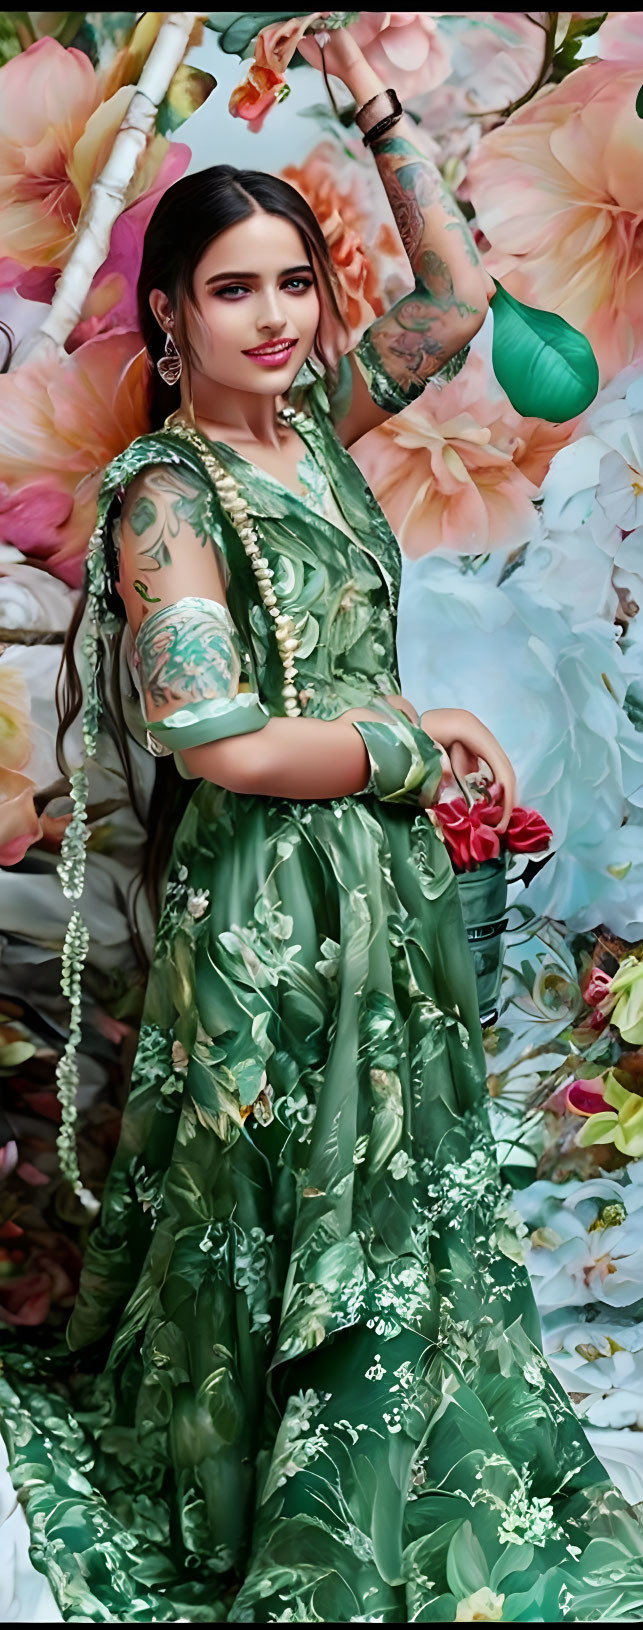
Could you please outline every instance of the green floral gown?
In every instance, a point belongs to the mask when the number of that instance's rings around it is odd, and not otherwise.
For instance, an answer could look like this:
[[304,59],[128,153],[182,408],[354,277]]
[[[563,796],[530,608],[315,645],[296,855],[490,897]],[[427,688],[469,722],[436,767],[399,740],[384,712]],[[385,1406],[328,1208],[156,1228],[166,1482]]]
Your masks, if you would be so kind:
[[[499,1175],[489,1126],[475,986],[454,877],[444,845],[421,808],[364,794],[311,802],[235,794],[198,781],[175,840],[124,1127],[67,1336],[74,1362],[7,1342],[1,1400],[12,1473],[30,1521],[33,1562],[47,1575],[65,1620],[104,1622],[375,1622],[638,1620],[643,1602],[643,1528],[605,1477],[541,1351],[537,1316],[520,1250],[518,1220]],[[309,490],[301,499],[218,443],[217,458],[236,479],[257,522],[281,607],[293,614],[299,635],[298,678],[307,714],[326,719],[399,687],[395,643],[400,551],[375,499],[335,435],[323,391],[314,388],[296,422],[309,455],[300,468]],[[271,627],[237,532],[213,499],[205,442],[166,431],[135,443],[107,472],[101,513],[143,467],[168,461],[202,482],[216,544],[229,570],[228,599],[242,671],[236,702],[222,702],[223,732],[257,726],[257,714],[283,713],[283,674]]]

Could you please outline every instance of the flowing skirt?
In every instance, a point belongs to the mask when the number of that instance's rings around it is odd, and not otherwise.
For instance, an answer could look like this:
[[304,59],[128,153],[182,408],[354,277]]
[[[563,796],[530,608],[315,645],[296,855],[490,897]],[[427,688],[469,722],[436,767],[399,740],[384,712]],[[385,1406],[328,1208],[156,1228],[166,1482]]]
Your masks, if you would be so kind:
[[596,1461],[565,1395],[542,1356],[536,1310],[522,1258],[522,1225],[498,1171],[489,1124],[475,985],[454,876],[444,847],[426,814],[353,797],[306,804],[230,794],[203,782],[197,789],[176,836],[123,1130],[64,1345],[25,1348],[9,1333],[0,1400],[14,1481],[26,1506],[35,1565],[46,1573],[65,1619],[102,1622],[255,1622],[636,1621],[643,1605],[643,1529]]

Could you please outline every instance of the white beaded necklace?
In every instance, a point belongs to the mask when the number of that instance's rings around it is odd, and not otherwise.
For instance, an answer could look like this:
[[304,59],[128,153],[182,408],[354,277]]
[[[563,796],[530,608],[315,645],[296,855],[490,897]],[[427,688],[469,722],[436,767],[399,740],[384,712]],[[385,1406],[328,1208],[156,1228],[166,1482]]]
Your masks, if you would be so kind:
[[[301,643],[295,635],[293,618],[280,609],[272,582],[274,573],[262,551],[260,531],[250,516],[248,505],[235,479],[222,465],[199,431],[181,421],[166,421],[166,429],[194,444],[198,438],[200,456],[223,508],[238,533],[258,584],[262,600],[274,622],[277,645],[284,672],[283,694],[285,713],[290,716],[301,716],[295,680],[297,676],[295,657]],[[293,407],[286,406],[277,413],[278,420],[290,426],[300,416]]]

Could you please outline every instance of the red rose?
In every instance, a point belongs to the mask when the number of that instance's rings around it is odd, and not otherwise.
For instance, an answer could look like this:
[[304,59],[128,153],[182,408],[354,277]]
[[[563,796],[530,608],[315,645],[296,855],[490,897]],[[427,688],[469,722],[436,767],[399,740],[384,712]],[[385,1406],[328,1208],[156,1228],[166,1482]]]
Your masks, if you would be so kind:
[[541,851],[547,848],[553,835],[550,827],[538,811],[515,806],[512,812],[505,837],[506,846],[511,852],[524,853]]
[[591,1007],[595,1007],[606,1002],[610,995],[614,977],[599,967],[592,967],[590,974],[584,987],[583,994],[585,1002]]
[[456,870],[472,870],[486,861],[498,858],[500,853],[500,839],[495,829],[502,815],[501,806],[483,799],[477,801],[469,809],[464,798],[460,797],[450,802],[442,802],[434,806],[434,812],[440,823],[451,860]]

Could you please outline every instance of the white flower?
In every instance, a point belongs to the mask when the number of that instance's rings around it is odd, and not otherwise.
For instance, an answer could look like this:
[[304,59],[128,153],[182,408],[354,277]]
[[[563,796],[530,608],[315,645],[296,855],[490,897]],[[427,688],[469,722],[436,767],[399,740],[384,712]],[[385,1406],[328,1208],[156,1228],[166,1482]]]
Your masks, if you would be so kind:
[[174,1040],[172,1048],[172,1060],[174,1068],[178,1073],[186,1073],[189,1063],[189,1057],[183,1045],[179,1040]]
[[187,910],[192,917],[197,920],[203,917],[209,908],[210,900],[209,891],[205,890],[194,891],[191,887],[188,891]]
[[483,1586],[457,1603],[455,1618],[455,1622],[498,1622],[502,1620],[502,1610],[505,1598],[503,1594],[497,1594],[487,1586]]
[[512,1494],[504,1510],[498,1529],[498,1538],[502,1544],[528,1544],[536,1546],[543,1546],[548,1538],[558,1536],[559,1530],[553,1519],[553,1509],[549,1500],[540,1497],[530,1498],[528,1489],[526,1468],[523,1468],[523,1474],[519,1484]]
[[[468,559],[436,552],[414,561],[404,557],[398,626],[401,688],[418,709],[451,705],[453,650],[458,652],[458,693],[461,704],[483,719],[503,744],[516,769],[522,803],[537,807],[554,830],[555,855],[528,889],[527,901],[536,912],[565,921],[574,929],[592,928],[602,919],[624,938],[639,938],[643,876],[639,820],[643,794],[643,740],[624,707],[628,687],[643,688],[643,586],[643,384],[631,371],[607,388],[587,416],[587,433],[555,456],[543,486],[543,509],[538,529],[520,561],[510,561],[508,550]],[[498,670],[514,675],[512,686],[497,686]],[[630,620],[622,639],[623,615]]]
[[515,1203],[530,1228],[531,1244],[527,1260],[541,1316],[555,1309],[581,1307],[594,1302],[613,1308],[629,1308],[643,1297],[643,1164],[634,1162],[616,1178],[602,1177],[579,1185],[575,1180],[562,1184],[539,1181],[515,1195]]
[[273,1103],[274,1095],[274,1089],[267,1081],[266,1073],[264,1073],[262,1088],[253,1103],[252,1108],[255,1119],[260,1126],[268,1126],[274,1119]]
[[414,1163],[405,1150],[400,1149],[394,1155],[389,1164],[389,1174],[392,1178],[398,1180],[407,1176],[412,1183],[415,1179]]

